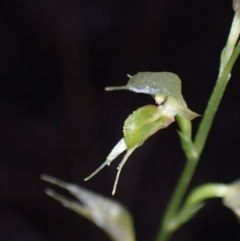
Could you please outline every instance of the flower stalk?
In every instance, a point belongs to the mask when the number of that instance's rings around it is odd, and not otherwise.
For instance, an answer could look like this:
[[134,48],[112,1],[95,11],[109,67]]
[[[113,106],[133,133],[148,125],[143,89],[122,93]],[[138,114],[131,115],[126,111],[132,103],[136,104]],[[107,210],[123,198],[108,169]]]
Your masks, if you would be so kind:
[[194,150],[198,154],[190,157],[186,151],[186,147],[184,150],[187,158],[185,166],[179,180],[164,214],[157,236],[155,240],[158,241],[168,241],[171,237],[175,230],[171,229],[171,225],[176,219],[181,210],[181,204],[198,163],[202,152],[206,143],[207,138],[214,119],[216,113],[225,90],[231,76],[231,72],[234,65],[240,53],[240,42],[239,40],[236,46],[236,43],[239,37],[240,29],[239,1],[234,1],[234,7],[236,11],[226,46],[223,51],[220,62],[220,68],[218,78],[215,86],[205,111],[196,135],[194,141],[190,141],[189,143]]

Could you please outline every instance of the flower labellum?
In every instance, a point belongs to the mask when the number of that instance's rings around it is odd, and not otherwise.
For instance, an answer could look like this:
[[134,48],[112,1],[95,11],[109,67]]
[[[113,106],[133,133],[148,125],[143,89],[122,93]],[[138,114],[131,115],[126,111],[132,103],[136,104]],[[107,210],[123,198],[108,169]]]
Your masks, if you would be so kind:
[[145,140],[149,139],[148,138],[159,130],[164,128],[171,124],[174,120],[174,116],[167,116],[162,114],[162,110],[158,107],[153,105],[149,105],[142,107],[133,112],[126,120],[124,123],[124,127],[123,129],[125,142],[128,149],[135,148],[143,144]]
[[115,193],[121,170],[128,158],[136,148],[140,146],[151,136],[161,129],[165,128],[175,121],[175,116],[178,115],[190,121],[199,115],[187,108],[187,105],[181,94],[181,80],[177,75],[169,72],[140,72],[135,75],[131,76],[129,81],[126,86],[114,87],[107,87],[106,90],[120,90],[125,89],[140,93],[144,93],[153,95],[158,106],[152,105],[148,105],[141,107],[135,111],[125,120],[123,130],[124,137],[117,144],[112,150],[104,163],[91,174],[91,175],[83,180],[87,181],[95,175],[104,167],[109,164],[123,152],[127,151],[119,165],[118,170],[113,189],[112,194]]

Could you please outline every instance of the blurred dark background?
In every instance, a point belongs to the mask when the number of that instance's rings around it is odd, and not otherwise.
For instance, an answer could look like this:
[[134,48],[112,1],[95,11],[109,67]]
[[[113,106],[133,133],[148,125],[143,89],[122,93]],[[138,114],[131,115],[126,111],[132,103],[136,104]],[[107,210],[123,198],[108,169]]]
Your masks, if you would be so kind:
[[[0,163],[0,241],[88,241],[92,240],[107,241],[105,234],[83,218],[64,208],[58,203],[45,195],[43,190],[48,184],[40,180],[39,175],[45,173],[90,189],[110,197],[119,159],[110,167],[103,170],[88,183],[82,180],[101,164],[112,148],[122,137],[122,125],[127,116],[140,106],[154,103],[150,97],[125,91],[104,93],[104,86],[124,85],[128,79],[125,74],[134,74],[140,71],[170,71],[178,74],[182,80],[184,97],[192,110],[202,114],[216,79],[220,53],[226,41],[233,15],[230,0],[145,0],[131,1],[109,0],[2,0],[0,4]],[[134,217],[138,241],[153,240],[162,214],[184,163],[184,156],[181,150],[176,132],[178,126],[174,124],[152,137],[131,156],[122,173],[115,198],[130,209]],[[238,62],[216,118],[191,187],[206,182],[220,182],[229,183],[240,177],[239,145],[240,141],[239,128],[240,113],[239,104],[239,89],[240,71]],[[195,219],[178,231],[172,241],[213,241],[240,241],[240,226],[231,211],[223,207],[220,200],[213,200],[197,215]],[[199,118],[193,122],[195,131],[199,122]]]

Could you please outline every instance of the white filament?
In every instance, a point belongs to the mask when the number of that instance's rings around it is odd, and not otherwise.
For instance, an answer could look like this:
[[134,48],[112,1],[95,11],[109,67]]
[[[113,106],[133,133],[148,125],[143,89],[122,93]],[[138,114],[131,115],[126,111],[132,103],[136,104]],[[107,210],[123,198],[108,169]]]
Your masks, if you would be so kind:
[[118,169],[118,170],[114,184],[112,194],[113,195],[115,194],[119,178],[122,168],[126,162],[128,158],[136,148],[131,148],[133,149],[128,150],[124,157],[120,163],[117,169]]
[[115,146],[107,157],[106,161],[90,175],[86,178],[84,180],[86,181],[90,179],[94,176],[102,169],[107,165],[109,166],[112,161],[119,155],[124,151],[128,148],[127,147],[123,138],[115,145]]

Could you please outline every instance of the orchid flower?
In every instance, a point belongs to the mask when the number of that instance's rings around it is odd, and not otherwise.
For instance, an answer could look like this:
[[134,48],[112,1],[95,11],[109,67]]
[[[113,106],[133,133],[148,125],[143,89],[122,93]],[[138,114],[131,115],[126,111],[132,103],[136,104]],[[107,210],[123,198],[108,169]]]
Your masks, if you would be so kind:
[[114,195],[122,168],[135,149],[140,146],[151,136],[159,130],[165,128],[175,121],[175,116],[178,115],[190,121],[200,115],[191,111],[188,107],[181,93],[181,80],[176,74],[168,72],[140,72],[133,76],[127,75],[130,79],[126,86],[114,87],[107,87],[106,91],[119,90],[129,90],[138,93],[143,93],[153,95],[157,105],[148,105],[141,107],[135,111],[125,120],[123,128],[123,137],[115,146],[107,157],[106,161],[89,176],[83,180],[87,181],[95,175],[104,167],[108,165],[122,153],[126,150],[126,153],[119,165],[117,175],[114,184],[112,195]]

